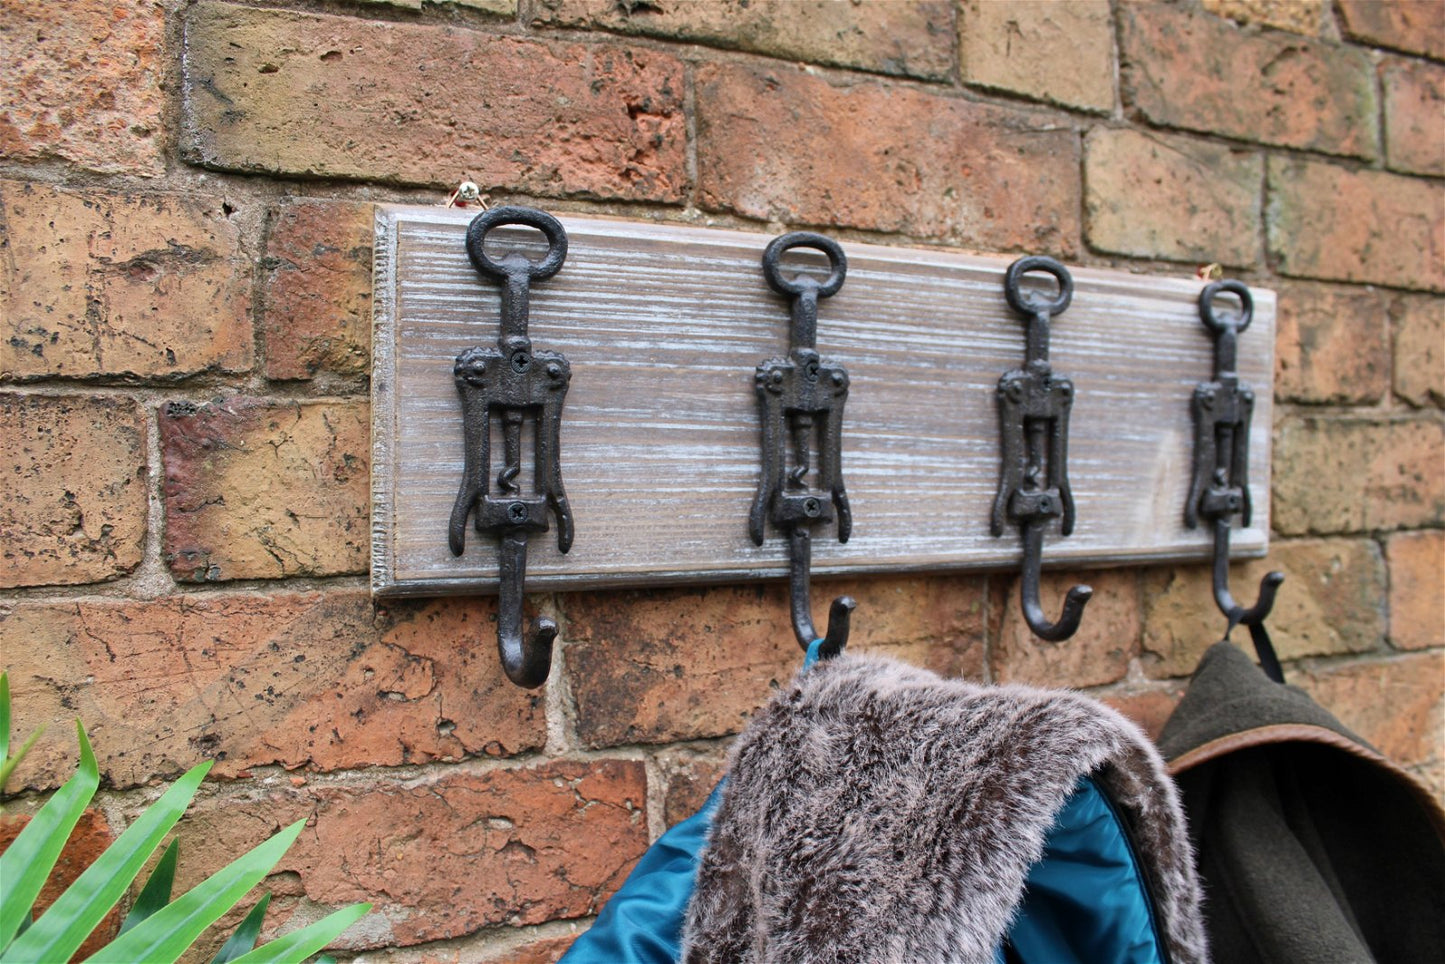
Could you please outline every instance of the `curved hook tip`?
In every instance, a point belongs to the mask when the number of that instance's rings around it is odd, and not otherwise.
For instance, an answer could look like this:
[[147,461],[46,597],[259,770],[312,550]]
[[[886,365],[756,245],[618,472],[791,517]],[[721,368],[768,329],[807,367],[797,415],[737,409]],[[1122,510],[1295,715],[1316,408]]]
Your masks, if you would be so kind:
[[550,673],[552,647],[558,632],[557,624],[548,617],[539,617],[533,621],[529,638],[523,639],[520,635],[512,636],[499,626],[498,641],[503,668],[510,680],[517,685],[530,689],[538,687],[545,683]]
[[824,659],[836,656],[843,650],[847,643],[851,626],[851,615],[857,605],[853,597],[844,595],[836,598],[831,602],[827,630],[823,644],[819,650],[819,656]]
[[1054,623],[1049,623],[1043,613],[1037,599],[1023,598],[1023,609],[1026,621],[1034,634],[1045,641],[1058,642],[1066,640],[1075,634],[1081,622],[1083,611],[1093,595],[1093,588],[1084,584],[1073,587],[1067,592],[1059,620]]
[[1237,622],[1244,625],[1252,625],[1262,623],[1272,610],[1279,588],[1285,579],[1284,573],[1280,571],[1271,571],[1261,579],[1259,595],[1255,605],[1247,609],[1242,609]]

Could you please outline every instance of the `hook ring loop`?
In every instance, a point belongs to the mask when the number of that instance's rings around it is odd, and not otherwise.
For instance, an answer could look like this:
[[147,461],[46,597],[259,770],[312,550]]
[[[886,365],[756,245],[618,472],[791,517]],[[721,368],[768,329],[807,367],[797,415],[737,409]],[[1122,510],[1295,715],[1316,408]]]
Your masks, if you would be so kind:
[[[466,235],[466,246],[468,257],[480,273],[503,281],[514,273],[518,260],[525,264],[524,274],[533,279],[547,279],[558,272],[566,258],[568,242],[565,230],[556,218],[540,210],[515,206],[500,206],[480,213],[469,225]],[[519,254],[508,255],[501,264],[494,260],[484,251],[484,242],[487,234],[496,227],[515,224],[535,228],[543,233],[549,245],[546,255],[539,261],[532,261]]]
[[[1060,314],[1070,306],[1074,287],[1072,276],[1066,267],[1054,259],[1046,256],[1028,256],[1015,260],[1007,270],[1005,277],[1005,295],[1010,306],[1018,313],[1027,316],[1045,313],[1052,317]],[[1021,284],[1024,275],[1033,271],[1039,271],[1052,275],[1059,284],[1058,292],[1052,297],[1038,293],[1024,294]]]
[[[1198,301],[1201,320],[1211,331],[1220,332],[1233,329],[1236,333],[1244,332],[1252,322],[1253,312],[1253,302],[1251,293],[1247,285],[1237,280],[1230,279],[1210,283],[1201,291]],[[1214,303],[1217,296],[1225,291],[1239,297],[1241,310],[1237,316],[1231,313],[1222,315],[1216,313]]]
[[[764,274],[770,287],[779,294],[799,295],[815,286],[817,297],[827,297],[836,293],[843,285],[847,269],[847,259],[840,245],[832,239],[814,232],[796,231],[776,237],[767,246],[764,252],[762,262]],[[799,247],[811,248],[822,252],[829,259],[831,272],[821,284],[809,278],[799,278],[785,279],[781,274],[780,258],[785,251]]]

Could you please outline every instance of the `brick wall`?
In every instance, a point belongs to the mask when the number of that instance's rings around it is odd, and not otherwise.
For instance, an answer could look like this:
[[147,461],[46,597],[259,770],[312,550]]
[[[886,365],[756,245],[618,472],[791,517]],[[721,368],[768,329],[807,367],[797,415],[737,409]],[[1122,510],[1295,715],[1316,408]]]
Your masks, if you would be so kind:
[[[489,598],[373,604],[367,595],[371,203],[438,203],[465,177],[500,199],[565,213],[638,215],[772,231],[811,225],[846,239],[1053,254],[1066,260],[1179,277],[1205,262],[1280,293],[1271,559],[1236,567],[1243,596],[1269,567],[1289,574],[1271,624],[1289,675],[1370,740],[1445,792],[1445,532],[1445,7],[1435,2],[1248,0],[1065,3],[530,0],[265,0],[247,5],[176,0],[0,0],[0,61],[10,66],[0,118],[0,532],[0,640],[22,728],[48,721],[50,732],[10,789],[50,789],[74,766],[65,721],[78,714],[91,729],[106,781],[97,833],[125,824],[158,782],[209,756],[219,764],[183,832],[182,878],[193,880],[300,813],[311,823],[274,878],[273,929],[348,901],[374,900],[380,909],[347,939],[382,961],[549,961],[596,909],[651,838],[698,803],[747,715],[799,664],[778,584],[541,596],[532,601],[564,627],[551,684],[533,693],[506,684],[496,662]],[[852,644],[969,677],[1084,687],[1157,730],[1219,626],[1203,565],[1090,572],[1098,594],[1077,637],[1057,647],[1033,640],[1021,624],[1011,575],[893,577],[822,583],[818,597],[851,591],[862,606]],[[1050,605],[1079,573],[1046,577]]]

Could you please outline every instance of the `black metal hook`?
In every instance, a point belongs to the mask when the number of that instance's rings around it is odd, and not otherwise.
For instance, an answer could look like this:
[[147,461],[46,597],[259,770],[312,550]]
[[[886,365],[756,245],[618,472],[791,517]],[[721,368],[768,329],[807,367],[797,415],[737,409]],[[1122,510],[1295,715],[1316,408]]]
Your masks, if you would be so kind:
[[[1253,318],[1253,298],[1247,286],[1235,279],[1210,283],[1200,292],[1198,304],[1201,321],[1214,336],[1214,379],[1197,385],[1191,406],[1195,429],[1194,468],[1185,514],[1186,527],[1196,528],[1201,517],[1212,523],[1214,541],[1212,582],[1215,602],[1227,620],[1226,639],[1236,625],[1248,625],[1263,669],[1279,683],[1284,679],[1263,623],[1272,609],[1284,573],[1272,571],[1262,578],[1256,604],[1245,608],[1234,599],[1228,587],[1229,548],[1231,517],[1239,513],[1242,525],[1250,525],[1252,506],[1248,481],[1248,440],[1255,396],[1252,390],[1238,380],[1237,365],[1238,335],[1248,328]],[[1220,313],[1214,303],[1221,293],[1233,294],[1239,301],[1239,313]]]
[[[834,295],[843,285],[847,268],[846,257],[837,242],[812,232],[794,232],[775,238],[763,252],[762,267],[770,288],[792,299],[789,357],[769,359],[757,367],[755,386],[762,414],[763,472],[749,517],[749,537],[762,546],[766,519],[790,536],[790,605],[795,635],[804,650],[818,637],[812,622],[810,592],[811,526],[833,521],[835,508],[839,542],[848,542],[853,521],[841,472],[841,423],[850,380],[843,365],[820,357],[815,347],[818,299]],[[785,279],[779,262],[783,252],[796,247],[814,248],[828,256],[831,274],[821,283],[805,274]],[[844,595],[833,600],[821,655],[834,656],[846,645],[855,600]],[[826,492],[831,502],[811,492],[807,482],[814,438],[818,447],[818,490]],[[793,442],[793,457],[790,464],[788,442]]]
[[[570,364],[561,353],[533,350],[527,334],[530,282],[552,277],[566,260],[567,236],[559,221],[536,209],[504,206],[485,211],[470,223],[466,237],[466,253],[480,274],[502,282],[501,325],[496,347],[469,347],[455,360],[454,377],[462,401],[465,456],[463,479],[449,522],[449,549],[458,556],[464,551],[467,518],[475,514],[475,531],[499,535],[498,645],[504,670],[513,683],[530,688],[542,685],[549,674],[556,624],[548,618],[535,619],[527,638],[522,631],[527,534],[548,529],[547,512],[557,520],[559,552],[568,552],[573,541],[573,519],[561,480],[559,448],[561,412],[570,378]],[[541,261],[533,261],[515,250],[496,262],[484,250],[485,235],[494,228],[512,223],[540,229],[550,246]],[[532,496],[523,494],[516,481],[521,471],[523,428],[529,417],[537,424]],[[495,413],[501,420],[504,466],[496,477],[497,495],[491,494],[490,459],[491,419]]]
[[[1074,282],[1067,268],[1050,257],[1034,256],[1017,259],[1006,272],[1004,287],[1008,304],[1027,319],[1025,367],[1007,372],[998,380],[997,397],[1000,422],[1002,466],[1001,481],[990,518],[993,536],[1001,536],[1008,521],[1019,526],[1024,546],[1021,598],[1023,614],[1033,634],[1051,643],[1067,639],[1076,632],[1093,590],[1087,585],[1074,586],[1068,591],[1059,621],[1050,624],[1039,602],[1040,571],[1044,528],[1058,516],[1063,536],[1071,535],[1075,519],[1075,507],[1067,475],[1068,420],[1074,395],[1072,381],[1052,372],[1049,360],[1049,319],[1062,313],[1071,303]],[[1060,286],[1053,296],[1025,293],[1020,281],[1031,270],[1051,274]]]

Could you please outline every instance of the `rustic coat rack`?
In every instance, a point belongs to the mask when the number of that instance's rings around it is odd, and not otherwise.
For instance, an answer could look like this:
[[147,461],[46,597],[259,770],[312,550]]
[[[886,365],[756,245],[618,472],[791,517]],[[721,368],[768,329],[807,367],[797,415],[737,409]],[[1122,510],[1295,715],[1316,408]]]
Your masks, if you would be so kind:
[[[1022,604],[1031,625],[1046,638],[1065,638],[1079,623],[1087,587],[1070,591],[1057,624],[1044,617],[1037,591],[1045,528],[1061,522],[1046,562],[1077,567],[1157,561],[1260,556],[1267,546],[1271,392],[1253,396],[1254,419],[1233,423],[1228,451],[1231,489],[1256,496],[1224,540],[1186,525],[1178,505],[1200,506],[1194,473],[1196,428],[1185,400],[1215,361],[1213,343],[1199,336],[1201,283],[1191,277],[1141,276],[1026,258],[1018,263],[948,251],[850,244],[847,260],[834,242],[676,225],[568,217],[566,232],[526,229],[493,212],[481,233],[501,256],[494,269],[467,244],[472,212],[385,206],[378,213],[373,383],[373,590],[382,597],[472,593],[503,584],[501,644],[513,677],[535,683],[546,676],[546,661],[519,646],[521,601],[517,544],[554,518],[559,542],[532,544],[525,564],[531,590],[791,578],[795,632],[811,637],[807,573],[829,575],[1018,567],[1026,558]],[[465,363],[457,387],[444,375],[471,348],[484,373],[513,359],[531,305],[544,320],[552,355],[531,351],[531,366],[557,364],[558,388],[516,401],[471,384]],[[1256,290],[1247,311],[1258,349],[1235,358],[1224,348],[1214,382],[1270,385],[1274,294]],[[815,363],[833,400],[807,413],[767,390],[775,372]],[[456,554],[469,512],[510,550]],[[481,409],[501,419],[504,471],[491,483]],[[566,393],[566,454],[554,429],[524,430],[536,413],[559,412]],[[809,528],[832,517],[841,540],[811,559]],[[476,349],[478,319],[502,313],[505,329],[495,348]],[[848,367],[822,359],[815,347],[818,298],[827,298],[827,345]],[[506,490],[529,458],[535,467],[532,494]],[[835,601],[827,632],[845,634],[850,599]],[[773,242],[787,270],[758,272],[759,256]],[[535,654],[551,644],[547,622],[536,622],[527,641]],[[817,454],[808,495],[789,477]],[[1056,295],[1029,293],[1038,271],[1055,276]],[[778,293],[792,299],[792,328],[778,325]],[[1049,368],[1050,351],[1068,362],[1067,379]],[[1007,524],[1019,527],[1024,545],[998,538]],[[1024,364],[1019,363],[1019,317],[1026,322]],[[790,538],[760,539],[766,521]],[[533,286],[555,258],[555,277]],[[759,437],[767,444],[760,482]],[[503,284],[478,284],[478,270]],[[509,514],[524,504],[525,524]]]

